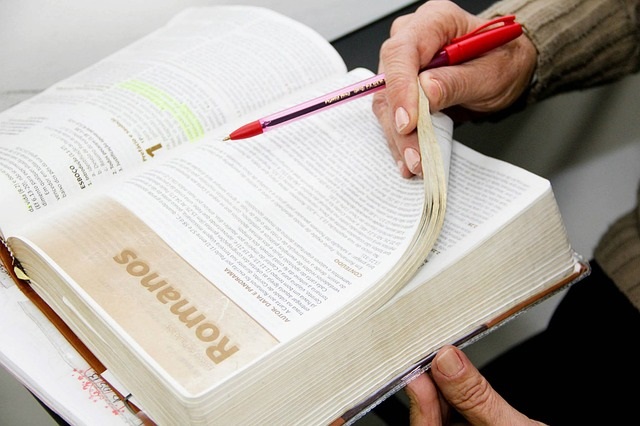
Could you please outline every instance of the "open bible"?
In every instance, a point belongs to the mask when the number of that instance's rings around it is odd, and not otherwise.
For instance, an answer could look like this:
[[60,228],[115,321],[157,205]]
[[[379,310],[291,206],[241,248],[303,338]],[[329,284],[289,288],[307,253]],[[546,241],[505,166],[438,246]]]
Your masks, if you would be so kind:
[[421,96],[419,132],[424,177],[402,179],[371,109],[371,99],[362,98],[248,140],[222,143],[223,136],[244,122],[372,76],[371,70],[350,70],[326,41],[302,25],[263,8],[233,6],[189,9],[152,34],[0,115],[0,227],[7,268],[18,272],[17,280],[95,356],[116,389],[157,424],[320,424],[349,422],[425,367],[436,350],[446,343],[467,344],[512,316],[581,277],[589,269],[571,249],[549,182],[517,167],[480,154],[452,140],[452,123],[444,114],[430,115],[426,98]]

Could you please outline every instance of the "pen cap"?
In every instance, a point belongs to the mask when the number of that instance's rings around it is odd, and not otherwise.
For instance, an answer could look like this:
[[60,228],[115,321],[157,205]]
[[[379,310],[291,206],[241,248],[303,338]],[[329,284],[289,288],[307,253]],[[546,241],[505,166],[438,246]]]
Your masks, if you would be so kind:
[[[480,27],[474,31],[464,36],[452,40],[452,43],[444,48],[449,57],[449,61],[451,65],[461,63],[477,57],[514,39],[521,35],[523,31],[521,25],[515,21],[515,16],[511,15],[497,18]],[[502,24],[494,28],[487,28],[497,24]]]

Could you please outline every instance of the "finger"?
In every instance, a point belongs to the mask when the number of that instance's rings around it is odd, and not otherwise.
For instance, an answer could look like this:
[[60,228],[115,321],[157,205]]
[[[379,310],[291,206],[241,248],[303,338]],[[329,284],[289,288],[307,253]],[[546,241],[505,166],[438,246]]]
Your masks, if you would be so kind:
[[483,20],[468,13],[452,2],[443,0],[432,0],[419,7],[415,13],[398,19],[393,23],[390,38],[383,43],[380,52],[380,71],[385,73],[386,90],[389,104],[389,109],[397,131],[402,134],[407,134],[414,130],[417,123],[418,93],[416,78],[418,71],[428,63],[439,50],[453,38],[469,31],[470,27],[474,27]]
[[394,131],[391,135],[386,137],[393,137],[392,142],[395,146],[395,151],[397,151],[401,159],[397,163],[403,176],[404,177],[409,178],[415,175],[422,177],[422,167],[417,132],[415,131],[407,135],[401,135]]
[[410,413],[410,422],[411,426],[441,425],[443,420],[438,392],[432,381],[427,374],[423,373],[410,381],[405,388],[409,401]]
[[487,381],[473,365],[462,351],[453,346],[445,346],[438,352],[431,366],[431,371],[433,379],[445,399],[473,425],[491,425],[498,426],[540,424],[533,421],[509,405],[490,385]]
[[372,108],[381,125],[383,131],[390,151],[402,176],[406,178],[412,177],[415,174],[406,167],[403,153],[407,146],[417,146],[417,137],[414,143],[411,136],[405,136],[397,133],[388,113],[388,106],[386,97],[384,93],[378,92],[373,97]]
[[416,127],[417,119],[418,82],[416,77],[420,68],[420,59],[417,45],[418,41],[415,34],[406,27],[401,30],[394,31],[394,36],[386,40],[382,45],[380,51],[380,67],[379,72],[385,74],[385,94],[392,101],[389,105],[389,112],[395,131],[402,134],[404,132],[409,133]]

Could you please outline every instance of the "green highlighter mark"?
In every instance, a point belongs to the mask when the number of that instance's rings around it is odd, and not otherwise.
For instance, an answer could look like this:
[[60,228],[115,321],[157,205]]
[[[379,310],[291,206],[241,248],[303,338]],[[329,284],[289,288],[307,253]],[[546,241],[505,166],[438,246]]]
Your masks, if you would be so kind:
[[119,84],[119,87],[135,93],[145,98],[162,110],[169,112],[178,122],[184,133],[191,142],[201,139],[204,135],[203,127],[195,115],[187,106],[176,99],[166,92],[145,82],[137,80],[130,80]]

